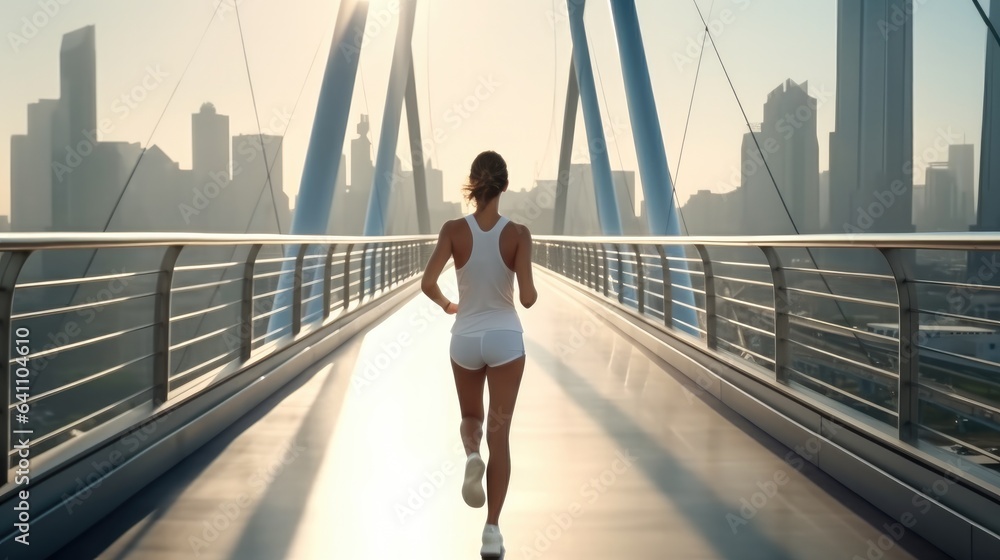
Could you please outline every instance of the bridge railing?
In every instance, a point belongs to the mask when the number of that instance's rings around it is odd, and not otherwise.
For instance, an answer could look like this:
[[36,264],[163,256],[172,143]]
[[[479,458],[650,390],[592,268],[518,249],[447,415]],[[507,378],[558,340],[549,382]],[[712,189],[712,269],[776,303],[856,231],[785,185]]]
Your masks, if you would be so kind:
[[866,431],[909,449],[917,449],[961,470],[959,476],[995,499],[1000,497],[1000,234],[992,233],[878,235],[874,234],[747,237],[535,237],[534,262],[567,278],[641,320],[672,333],[766,383],[830,410],[837,420],[864,427]]
[[[0,236],[0,356],[10,366],[2,369],[0,400],[8,411],[0,419],[0,443],[7,457],[6,481],[10,492],[26,453],[19,441],[30,441],[31,469],[35,473],[85,450],[78,438],[130,413],[137,427],[158,410],[210,388],[252,364],[257,364],[306,336],[382,298],[421,271],[433,247],[434,237],[350,237],[125,233],[115,234],[13,234]],[[288,320],[273,320],[283,312]]]

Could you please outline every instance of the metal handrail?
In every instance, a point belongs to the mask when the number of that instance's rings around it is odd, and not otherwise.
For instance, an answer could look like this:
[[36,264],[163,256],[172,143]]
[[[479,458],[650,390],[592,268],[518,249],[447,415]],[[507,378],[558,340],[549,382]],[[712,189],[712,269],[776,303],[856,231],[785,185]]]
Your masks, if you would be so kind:
[[617,236],[560,236],[532,235],[535,242],[550,242],[625,245],[663,245],[686,246],[703,245],[737,247],[757,247],[770,246],[782,248],[886,248],[952,250],[997,250],[1000,243],[1000,235],[994,232],[961,232],[957,233],[851,234],[818,234],[751,236],[663,236],[657,237]]
[[[738,237],[683,237],[533,236],[536,247],[534,261],[611,304],[690,340],[707,352],[747,361],[745,372],[761,379],[761,369],[772,372],[767,381],[838,412],[837,421],[875,425],[885,420],[852,406],[852,398],[895,416],[898,442],[916,447],[933,430],[919,411],[931,405],[962,417],[997,410],[1000,391],[1000,364],[973,351],[933,348],[920,338],[933,328],[972,324],[987,329],[983,334],[1000,338],[1000,320],[971,314],[972,304],[962,311],[933,309],[927,299],[943,307],[954,293],[964,297],[984,283],[979,293],[995,296],[1000,288],[1000,271],[993,271],[990,278],[972,278],[963,282],[921,278],[914,254],[918,251],[1000,252],[1000,232],[965,232],[925,234],[848,234]],[[785,249],[841,249],[823,264],[784,266]],[[859,250],[886,272],[859,271],[850,257],[839,256],[845,250]],[[581,251],[606,254],[610,267],[573,266]],[[755,249],[759,258],[740,262],[731,253],[714,258],[709,248]],[[936,380],[946,378],[957,383],[979,383],[982,387],[974,397],[967,391],[946,392]],[[823,320],[823,305],[853,305],[850,315],[839,308],[844,325]],[[825,278],[845,278],[862,290],[848,294],[832,289]],[[811,379],[830,390],[828,394],[811,393],[788,374]],[[966,476],[1000,492],[1000,482],[984,472],[968,472]],[[733,266],[756,275],[741,278],[742,273],[727,268],[725,276],[713,274],[713,265]],[[875,334],[875,323],[895,324],[895,337]],[[639,269],[629,271],[624,286],[634,293],[623,295],[622,262]],[[980,415],[990,419],[1000,448],[1000,417]],[[893,300],[870,296],[889,289],[896,291]],[[916,288],[922,285],[936,287],[938,293],[926,293]],[[747,286],[772,290],[743,293]],[[925,396],[933,384],[935,399]],[[679,312],[688,312],[687,320],[676,317]],[[921,317],[937,323],[921,325]],[[823,370],[841,377],[823,377]],[[697,300],[677,301],[684,296]]]
[[[78,408],[52,418],[52,412],[29,415],[35,449],[32,460],[45,462],[59,443],[78,437],[80,425],[92,430],[134,407],[140,396],[155,406],[166,404],[197,380],[212,379],[200,392],[221,381],[221,377],[205,377],[225,371],[228,376],[293,344],[344,316],[383,298],[420,272],[437,238],[431,235],[369,237],[160,233],[20,233],[0,235],[0,340],[0,361],[9,365],[0,370],[0,406],[12,411],[52,408],[45,400],[80,390],[91,397],[76,400]],[[54,269],[31,260],[33,255],[61,251],[52,261],[57,263],[66,251],[89,252],[99,250],[129,249],[122,262],[134,262],[143,271],[88,275],[92,265]],[[10,436],[19,426],[16,414],[0,415],[0,447],[8,459],[4,482],[12,481],[17,458]],[[103,283],[136,283],[132,291],[100,293]],[[198,261],[184,264],[189,248],[219,247],[225,255],[192,251]],[[287,325],[267,325],[273,317],[292,308]],[[30,345],[25,369],[19,346]],[[290,292],[295,296],[275,305],[278,297]],[[272,344],[262,339],[276,333],[282,335]],[[39,372],[57,360],[43,378]],[[111,395],[95,402],[94,394]],[[21,277],[34,265],[30,279]],[[21,378],[31,379],[28,385],[14,381]],[[277,287],[287,279],[289,287]]]
[[28,251],[33,250],[123,248],[177,245],[192,246],[244,245],[251,244],[274,245],[286,245],[309,244],[313,245],[383,243],[425,242],[438,239],[436,235],[408,235],[375,237],[353,236],[325,236],[258,234],[217,234],[133,232],[98,233],[82,232],[54,232],[50,233],[0,233],[0,251]]

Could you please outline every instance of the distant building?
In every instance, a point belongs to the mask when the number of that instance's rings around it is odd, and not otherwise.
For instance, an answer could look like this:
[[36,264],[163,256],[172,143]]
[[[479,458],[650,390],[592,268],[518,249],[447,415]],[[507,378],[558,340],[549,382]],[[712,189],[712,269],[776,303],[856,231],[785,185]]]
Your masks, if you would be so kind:
[[818,149],[817,130],[817,100],[808,94],[808,81],[798,85],[790,79],[770,92],[764,105],[764,120],[762,124],[762,146],[771,173],[787,208],[787,212],[799,233],[818,233],[820,229]]
[[210,181],[214,173],[221,173],[225,179],[230,179],[230,147],[229,116],[218,114],[214,105],[210,103],[204,103],[198,113],[192,114],[192,169],[196,182]]
[[949,145],[948,164],[956,190],[954,194],[955,214],[956,227],[962,231],[967,230],[969,226],[976,223],[975,208],[976,187],[974,181],[974,145],[970,144]]
[[[885,33],[885,22],[895,21],[893,13],[909,13],[908,0],[839,0],[837,20],[837,67],[835,131],[830,135],[830,174],[831,229],[835,231],[904,232],[912,231],[912,205],[913,101],[912,75],[913,63],[913,43],[912,18],[905,18],[889,33]],[[883,197],[892,192],[895,200],[891,205],[882,204],[876,195]]]
[[820,173],[819,178],[819,204],[820,230],[826,232],[831,231],[830,211],[831,207],[830,190],[830,173],[828,169]]
[[[769,135],[764,133],[762,124],[751,124],[751,132],[745,133],[741,147],[741,183],[738,191],[741,203],[741,210],[736,219],[740,233],[746,235],[791,234],[795,232],[789,214],[792,209],[783,198],[783,192],[777,189],[762,155],[762,151],[773,152],[774,140],[768,142]],[[690,215],[685,217],[691,232],[696,231],[696,227]]]
[[[982,138],[980,160],[980,180],[978,188],[977,220],[975,229],[979,231],[1000,231],[1000,48],[992,34],[987,31],[987,42],[983,110]],[[1000,25],[1000,1],[992,1],[990,5],[990,19],[996,25]]]
[[925,208],[928,212],[925,222],[927,231],[956,231],[958,219],[955,177],[947,163],[934,162],[929,164],[926,169],[925,190]]
[[[976,221],[972,230],[977,231],[1000,231],[1000,45],[987,29],[986,36],[987,45],[985,67],[982,136],[980,159],[980,169],[976,215]],[[980,270],[984,263],[991,263],[994,255],[972,251],[969,255],[968,272],[970,279]],[[990,19],[995,26],[1000,25],[1000,1],[995,0],[990,3]],[[994,274],[987,278],[978,277],[980,281],[994,285],[1000,285],[1000,275]]]
[[926,185],[922,184],[915,184],[913,187],[913,205],[912,220],[915,226],[915,230],[921,232],[928,231],[928,222],[929,218],[927,206]]
[[258,233],[288,232],[291,225],[290,201],[283,189],[283,160],[282,137],[273,135],[249,134],[234,136],[232,140],[233,172],[231,191],[225,204],[218,205],[219,209],[228,213],[237,208],[241,209],[224,223],[245,227],[247,232]]
[[746,235],[746,228],[744,222],[745,211],[742,187],[734,190],[722,193],[713,192],[707,189],[699,190],[688,199],[681,210],[687,235]]
[[351,172],[348,193],[343,202],[349,210],[348,221],[344,226],[347,232],[354,235],[363,234],[369,201],[374,179],[374,167],[371,150],[372,144],[369,138],[370,125],[368,115],[362,114],[356,129],[358,137],[351,140]]
[[86,207],[96,205],[95,188],[109,188],[94,181],[93,171],[101,166],[92,153],[96,147],[97,121],[95,28],[91,25],[63,35],[60,52],[60,98],[54,119],[52,153],[53,168],[52,195],[52,216],[54,230],[103,230],[105,224],[87,223],[83,214],[94,214],[88,211],[80,212]]
[[53,129],[59,100],[42,100],[28,105],[27,114],[27,133],[23,135],[14,135],[11,140],[11,206],[12,230],[18,232],[40,232],[53,230],[52,210],[53,154]]

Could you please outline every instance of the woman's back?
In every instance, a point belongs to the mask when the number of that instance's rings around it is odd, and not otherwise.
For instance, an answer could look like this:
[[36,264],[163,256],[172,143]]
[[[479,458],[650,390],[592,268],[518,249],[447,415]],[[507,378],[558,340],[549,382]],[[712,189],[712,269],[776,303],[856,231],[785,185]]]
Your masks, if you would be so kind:
[[493,224],[486,223],[489,217],[482,217],[484,223],[480,224],[475,215],[469,215],[464,219],[453,222],[452,240],[458,285],[460,306],[451,333],[456,334],[470,334],[492,330],[507,330],[523,332],[514,304],[513,291],[514,272],[518,243],[517,226],[501,215]]

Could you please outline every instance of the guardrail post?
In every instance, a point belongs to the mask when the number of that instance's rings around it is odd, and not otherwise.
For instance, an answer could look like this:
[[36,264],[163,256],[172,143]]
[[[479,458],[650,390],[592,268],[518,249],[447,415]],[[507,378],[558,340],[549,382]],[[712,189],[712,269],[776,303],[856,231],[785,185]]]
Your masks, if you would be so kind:
[[919,435],[919,336],[920,332],[918,299],[916,285],[908,280],[906,259],[901,249],[879,249],[890,268],[895,284],[898,301],[899,330],[898,361],[898,436],[900,440],[915,444]]
[[301,331],[302,317],[303,268],[304,260],[309,244],[300,244],[298,250],[295,263],[295,267],[293,279],[293,297],[292,320],[292,333],[294,337]]
[[0,260],[0,317],[2,321],[0,325],[0,359],[4,365],[0,374],[0,390],[2,394],[3,415],[0,419],[0,435],[5,463],[4,473],[4,481],[8,483],[11,479],[9,455],[13,428],[10,424],[11,415],[10,411],[11,399],[11,363],[14,332],[11,318],[13,307],[13,300],[16,287],[17,279],[24,264],[30,256],[30,251],[5,252]]
[[323,311],[322,318],[324,322],[331,315],[332,296],[332,274],[333,260],[336,247],[336,244],[330,244],[324,266],[323,299]]
[[617,245],[615,245],[615,250],[617,257],[617,299],[620,304],[624,303],[624,281],[623,260],[621,252],[621,248]]
[[385,291],[387,287],[387,277],[388,279],[387,270],[387,252],[389,248],[387,244],[381,244],[381,264],[380,277],[381,291]]
[[572,247],[573,255],[573,266],[574,280],[578,283],[582,283],[582,270],[581,247],[579,243],[574,243]]
[[637,290],[638,312],[640,315],[644,315],[645,305],[645,280],[641,255],[640,246],[637,244],[633,244],[632,247],[636,257],[637,272],[636,274]]
[[173,245],[165,249],[158,274],[155,301],[153,338],[154,336],[153,396],[154,406],[158,406],[166,402],[169,397],[169,391],[171,331],[170,321],[171,311],[171,295],[174,270],[183,246]]
[[760,247],[769,265],[772,279],[774,310],[775,376],[778,383],[788,384],[788,367],[790,358],[788,341],[790,333],[789,320],[790,305],[785,274],[777,250],[773,247]]
[[593,288],[595,275],[594,274],[594,250],[592,245],[585,245],[586,265],[586,280],[585,284],[587,288]]
[[[374,254],[369,258],[369,244],[365,243],[362,247],[361,268],[360,273],[361,277],[359,287],[359,304],[363,303],[365,298],[368,293],[369,286],[373,283],[374,271]],[[371,271],[367,270],[370,265]],[[369,265],[369,259],[371,262]]]
[[662,283],[661,288],[661,293],[663,305],[664,325],[672,330],[673,326],[672,312],[673,308],[672,285],[669,260],[667,259],[665,249],[660,245],[655,245],[660,258],[661,276]]
[[347,245],[345,255],[343,276],[342,277],[342,285],[343,289],[342,294],[342,300],[343,310],[345,311],[349,308],[350,302],[350,297],[351,271],[350,267],[351,261],[351,255],[354,244],[352,243]]
[[255,262],[262,248],[262,244],[254,244],[250,248],[244,267],[242,285],[240,328],[240,358],[244,363],[250,359],[252,350],[254,316],[254,290]]
[[694,245],[701,258],[703,268],[705,289],[706,337],[707,348],[714,350],[717,348],[717,322],[718,324],[716,308],[717,306],[714,278],[710,256],[705,245]]
[[609,263],[607,251],[604,245],[600,245],[603,263],[602,276],[602,292],[604,297],[608,297],[609,293]]

